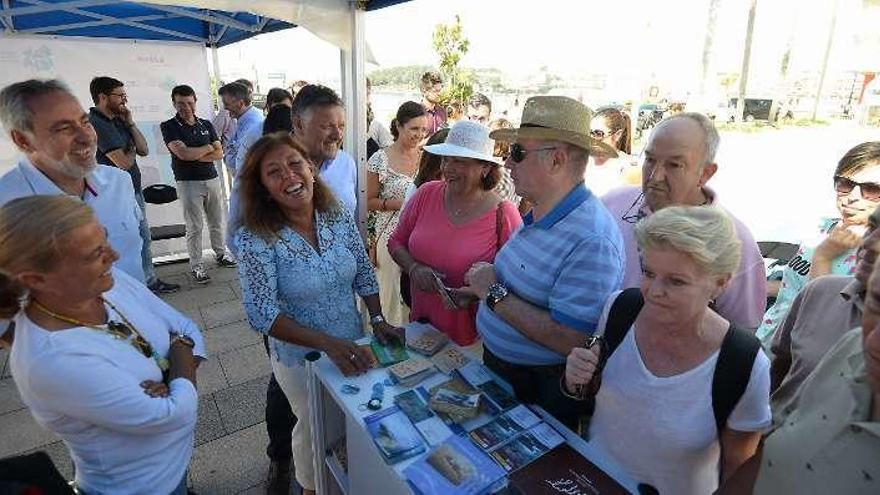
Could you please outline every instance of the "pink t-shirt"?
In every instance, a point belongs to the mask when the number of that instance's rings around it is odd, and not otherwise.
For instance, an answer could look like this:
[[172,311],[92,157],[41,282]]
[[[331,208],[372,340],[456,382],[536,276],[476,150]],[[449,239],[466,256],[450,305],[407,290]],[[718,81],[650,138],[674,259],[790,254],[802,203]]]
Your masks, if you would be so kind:
[[[443,181],[434,181],[422,185],[408,202],[400,218],[397,228],[389,239],[388,248],[391,253],[404,246],[414,259],[445,275],[444,282],[448,287],[458,288],[464,285],[464,273],[475,263],[480,261],[493,262],[498,246],[495,208],[464,226],[451,224],[444,205],[444,195],[447,184]],[[470,345],[477,340],[475,321],[477,308],[476,303],[467,309],[446,310],[439,294],[420,291],[413,284],[411,288],[412,304],[410,319],[414,321],[424,318],[447,335],[458,345]],[[502,246],[522,222],[516,206],[507,200],[500,203],[501,215],[500,241]]]

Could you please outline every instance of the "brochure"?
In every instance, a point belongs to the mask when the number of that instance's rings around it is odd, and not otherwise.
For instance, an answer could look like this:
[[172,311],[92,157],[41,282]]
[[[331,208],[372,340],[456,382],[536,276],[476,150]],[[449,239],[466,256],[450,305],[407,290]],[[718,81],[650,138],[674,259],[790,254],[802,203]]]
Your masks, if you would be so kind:
[[452,430],[447,426],[443,419],[436,415],[428,406],[429,394],[422,388],[417,388],[398,395],[394,398],[395,404],[404,412],[422,436],[431,447],[439,444],[453,434]]
[[501,416],[486,424],[473,430],[470,434],[471,439],[478,445],[484,449],[489,450],[509,440],[518,434],[536,425],[541,422],[540,418],[536,415],[525,405],[519,405]]
[[396,341],[387,346],[382,345],[378,340],[373,339],[370,343],[370,347],[380,366],[385,367],[407,360],[409,356],[403,345]]
[[519,404],[516,398],[499,384],[496,381],[492,380],[479,385],[477,388],[483,392],[484,396],[496,406],[500,411],[505,411]]
[[410,421],[400,408],[395,405],[367,417],[364,420],[366,428],[373,439],[380,452],[390,465],[425,452],[425,446],[421,439],[419,434]]
[[406,468],[403,473],[407,480],[416,492],[426,495],[477,495],[485,493],[499,480],[504,477],[505,472],[483,452],[466,439],[458,436],[452,436],[424,457]]
[[564,443],[564,438],[546,423],[540,423],[490,452],[491,456],[508,472],[518,469],[524,466],[560,444]]

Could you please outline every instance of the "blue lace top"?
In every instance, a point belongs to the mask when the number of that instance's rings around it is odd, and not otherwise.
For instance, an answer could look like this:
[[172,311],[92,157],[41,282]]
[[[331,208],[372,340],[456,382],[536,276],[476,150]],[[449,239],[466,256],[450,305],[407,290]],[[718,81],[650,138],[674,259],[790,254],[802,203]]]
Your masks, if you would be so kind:
[[[276,318],[282,314],[309,328],[335,337],[354,340],[363,336],[363,325],[356,303],[355,295],[368,296],[379,292],[377,280],[353,218],[347,212],[335,213],[316,212],[317,250],[291,228],[285,226],[271,243],[243,227],[236,232],[236,243],[239,248],[238,268],[245,312],[252,327],[263,334],[268,334]],[[281,341],[270,337],[271,356],[286,366],[302,364],[306,353],[313,349]]]

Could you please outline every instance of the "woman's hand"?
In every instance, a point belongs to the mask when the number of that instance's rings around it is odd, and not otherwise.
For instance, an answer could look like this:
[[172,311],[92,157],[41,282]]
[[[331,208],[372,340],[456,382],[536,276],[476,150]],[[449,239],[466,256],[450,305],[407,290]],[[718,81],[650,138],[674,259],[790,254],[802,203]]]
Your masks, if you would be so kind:
[[322,349],[345,376],[361,375],[370,370],[370,360],[365,354],[365,350],[352,341],[333,337],[327,337],[327,340]]
[[443,289],[438,279],[442,279],[445,275],[438,274],[426,265],[417,262],[409,271],[411,285],[424,292],[436,292]]
[[598,349],[595,347],[589,349],[581,347],[574,347],[567,358],[565,372],[565,383],[567,391],[573,395],[577,395],[578,389],[587,385],[591,382],[597,370],[599,361]]
[[154,398],[164,398],[169,396],[169,390],[166,384],[162,382],[156,382],[148,380],[141,383],[140,386],[144,389],[144,393]]
[[817,246],[814,254],[814,258],[831,261],[844,254],[849,250],[857,248],[861,245],[863,236],[858,232],[858,228],[844,221],[834,227],[825,239]]
[[386,345],[390,344],[392,341],[396,341],[405,346],[405,328],[395,327],[384,321],[383,322],[376,324],[373,328],[374,335],[381,344]]

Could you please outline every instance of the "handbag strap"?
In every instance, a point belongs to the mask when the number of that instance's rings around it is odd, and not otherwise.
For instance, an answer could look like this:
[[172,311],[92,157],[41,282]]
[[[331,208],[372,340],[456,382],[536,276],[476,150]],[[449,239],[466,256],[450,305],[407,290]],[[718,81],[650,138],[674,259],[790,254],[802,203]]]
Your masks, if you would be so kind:
[[496,253],[500,250],[502,243],[501,241],[503,216],[502,205],[503,201],[497,204],[496,211],[496,220],[495,224],[496,242]]

